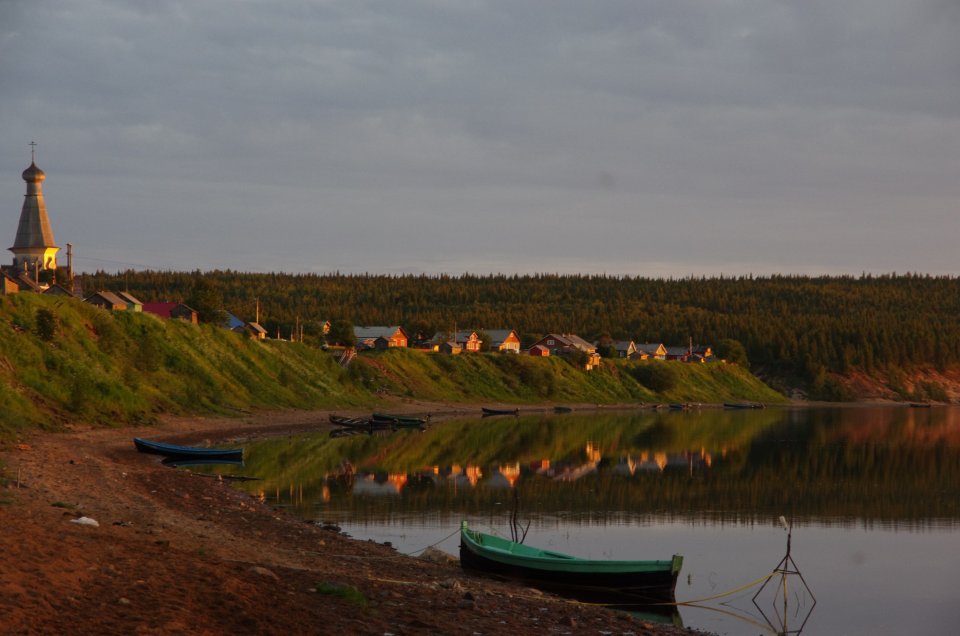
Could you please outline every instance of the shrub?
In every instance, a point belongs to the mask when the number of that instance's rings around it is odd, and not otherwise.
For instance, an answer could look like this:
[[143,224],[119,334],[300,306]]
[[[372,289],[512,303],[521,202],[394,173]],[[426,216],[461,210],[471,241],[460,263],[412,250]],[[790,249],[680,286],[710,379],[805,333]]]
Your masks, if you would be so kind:
[[675,368],[668,363],[662,362],[654,362],[652,363],[643,363],[633,366],[628,369],[628,373],[641,384],[652,391],[657,393],[661,393],[672,389],[677,385],[678,379]]
[[736,364],[744,368],[749,369],[750,365],[745,348],[742,343],[737,340],[731,339],[721,339],[716,346],[715,353],[717,357],[730,363]]
[[38,337],[45,341],[52,341],[55,335],[57,324],[57,320],[52,311],[46,308],[40,308],[36,310],[35,323],[35,331]]

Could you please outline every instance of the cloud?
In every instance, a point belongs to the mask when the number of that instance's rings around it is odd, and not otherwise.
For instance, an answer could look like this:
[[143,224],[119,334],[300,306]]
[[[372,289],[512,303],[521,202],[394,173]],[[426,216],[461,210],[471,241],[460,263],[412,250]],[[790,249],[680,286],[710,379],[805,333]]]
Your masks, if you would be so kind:
[[[610,271],[700,273],[754,271],[954,270],[931,248],[959,229],[949,209],[956,206],[960,43],[955,36],[960,16],[955,2],[874,0],[843,2],[547,1],[227,1],[146,3],[124,0],[17,2],[0,4],[0,81],[7,88],[0,97],[0,197],[16,210],[28,143],[36,137],[55,234],[110,260],[184,268],[226,266],[242,269],[458,271],[491,265],[507,271],[569,271],[581,267]],[[17,211],[0,223],[0,232],[14,233]],[[869,233],[871,246],[857,245]]]

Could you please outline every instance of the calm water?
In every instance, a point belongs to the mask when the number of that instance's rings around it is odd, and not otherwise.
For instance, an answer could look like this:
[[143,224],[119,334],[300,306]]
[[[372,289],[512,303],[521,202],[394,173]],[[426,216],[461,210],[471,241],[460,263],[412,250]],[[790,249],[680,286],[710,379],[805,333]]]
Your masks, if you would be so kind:
[[787,613],[771,581],[755,606],[751,599],[759,587],[679,609],[679,619],[686,626],[739,636],[803,629],[803,634],[955,634],[960,624],[960,408],[865,408],[738,411],[652,412],[458,420],[437,423],[427,431],[333,439],[321,434],[249,444],[246,466],[232,471],[264,478],[243,486],[269,503],[288,508],[307,519],[336,522],[353,537],[391,542],[401,552],[414,552],[434,543],[454,555],[458,552],[457,528],[461,519],[482,530],[509,536],[508,515],[517,504],[521,520],[531,523],[526,543],[586,557],[626,559],[666,558],[676,552],[686,557],[677,589],[677,601],[697,600],[734,590],[771,572],[786,554],[786,534],[776,521],[781,514],[793,520],[792,556],[817,604],[796,576],[787,577]]

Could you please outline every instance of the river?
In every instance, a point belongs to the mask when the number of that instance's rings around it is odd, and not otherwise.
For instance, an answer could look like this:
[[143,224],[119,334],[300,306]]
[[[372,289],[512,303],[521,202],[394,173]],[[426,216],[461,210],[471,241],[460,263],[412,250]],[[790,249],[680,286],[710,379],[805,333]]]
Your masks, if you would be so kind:
[[[735,636],[770,633],[841,634],[953,634],[960,622],[960,407],[871,407],[599,412],[443,420],[426,429],[334,439],[323,433],[248,444],[246,464],[231,471],[263,479],[239,485],[267,502],[313,521],[335,523],[353,537],[391,543],[399,552],[414,553],[431,544],[456,556],[460,520],[480,530],[510,537],[509,520],[513,512],[528,530],[527,544],[590,558],[654,559],[682,553],[685,560],[675,594],[680,605],[665,618],[687,626]],[[783,515],[792,529],[790,560],[785,561],[788,533],[778,519]]]

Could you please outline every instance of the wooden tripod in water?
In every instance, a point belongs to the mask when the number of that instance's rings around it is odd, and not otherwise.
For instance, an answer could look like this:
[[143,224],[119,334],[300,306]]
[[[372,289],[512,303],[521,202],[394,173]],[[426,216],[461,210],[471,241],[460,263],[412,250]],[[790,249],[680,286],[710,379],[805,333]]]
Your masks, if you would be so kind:
[[[787,524],[786,520],[782,515],[779,519],[787,533],[787,545],[786,554],[768,578],[753,597],[753,602],[771,628],[775,630],[778,635],[800,634],[809,618],[816,603],[816,599],[791,556],[792,524]],[[788,630],[788,598],[788,579],[791,575],[798,577],[804,589],[813,601],[798,629]],[[777,587],[782,590],[782,615],[780,611],[775,614],[778,625],[772,621],[756,601],[771,580],[775,579],[779,573],[780,577]],[[777,602],[779,594],[774,593],[773,602],[774,608],[777,609]]]

